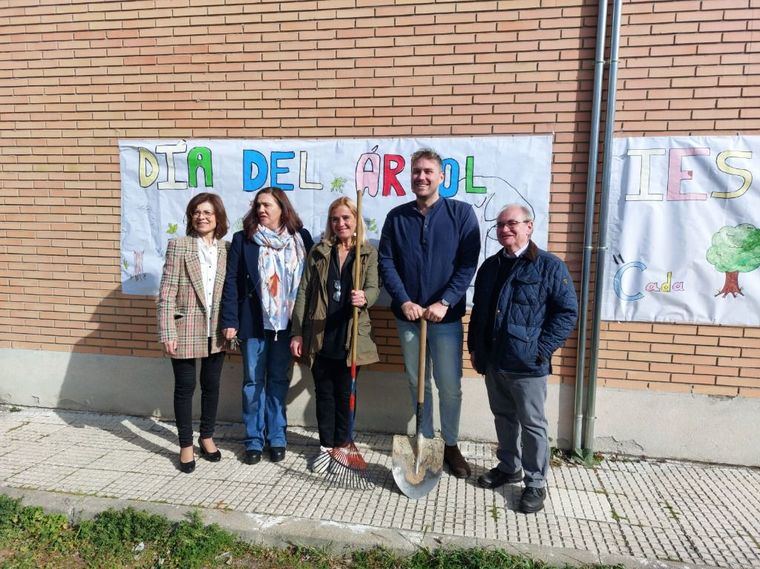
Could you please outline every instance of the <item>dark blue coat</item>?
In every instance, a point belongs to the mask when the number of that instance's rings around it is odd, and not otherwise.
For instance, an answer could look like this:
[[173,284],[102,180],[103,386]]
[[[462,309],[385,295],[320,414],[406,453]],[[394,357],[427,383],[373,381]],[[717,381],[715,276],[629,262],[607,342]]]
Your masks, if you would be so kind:
[[[487,329],[490,320],[488,312],[498,276],[500,252],[488,258],[479,269],[476,277],[472,310],[468,333],[468,348],[473,357],[476,370],[483,375],[490,364],[496,370],[527,377],[547,376],[551,371],[551,356],[566,340],[574,329],[578,313],[577,298],[569,272],[564,262],[554,255],[540,249],[531,241],[526,252],[517,259],[512,271],[500,291],[493,329]],[[487,339],[490,334],[491,341],[489,350]]]
[[[232,328],[238,330],[238,339],[264,338],[264,327],[259,284],[260,278],[258,265],[259,245],[245,237],[243,230],[234,234],[227,258],[227,271],[222,296],[220,320],[221,329]],[[303,241],[307,254],[313,245],[313,241],[309,232],[305,229],[300,229],[299,233]]]

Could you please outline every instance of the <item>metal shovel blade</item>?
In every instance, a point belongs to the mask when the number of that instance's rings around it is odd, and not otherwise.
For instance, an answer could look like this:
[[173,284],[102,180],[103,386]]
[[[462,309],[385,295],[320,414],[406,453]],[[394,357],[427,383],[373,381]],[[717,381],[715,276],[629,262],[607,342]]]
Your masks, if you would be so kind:
[[393,439],[392,460],[392,472],[397,486],[402,493],[412,499],[418,499],[424,497],[437,485],[442,473],[444,444],[440,438],[429,439],[422,436],[412,437],[401,435],[395,435]]

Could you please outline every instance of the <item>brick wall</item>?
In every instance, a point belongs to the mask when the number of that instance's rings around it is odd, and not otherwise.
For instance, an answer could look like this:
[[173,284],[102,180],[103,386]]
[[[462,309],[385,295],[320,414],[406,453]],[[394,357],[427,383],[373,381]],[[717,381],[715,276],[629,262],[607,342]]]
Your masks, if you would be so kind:
[[[621,43],[616,136],[710,135],[760,134],[760,0],[696,1],[625,2]],[[599,377],[606,386],[726,396],[760,396],[760,331],[755,328],[603,322]]]
[[[554,133],[550,249],[566,259],[575,278],[579,279],[597,2],[579,0],[430,2],[402,0],[339,0],[260,2],[228,0],[154,0],[111,2],[8,0],[0,2],[0,347],[158,357],[153,300],[119,293],[119,191],[118,138],[390,137]],[[760,0],[682,1],[625,1],[621,41],[617,136],[760,133]],[[760,397],[760,333],[755,329],[684,325],[603,323],[600,381],[604,386]],[[383,360],[378,370],[400,370],[400,357],[390,312],[376,309],[372,314]],[[575,339],[555,357],[555,381],[574,382]]]

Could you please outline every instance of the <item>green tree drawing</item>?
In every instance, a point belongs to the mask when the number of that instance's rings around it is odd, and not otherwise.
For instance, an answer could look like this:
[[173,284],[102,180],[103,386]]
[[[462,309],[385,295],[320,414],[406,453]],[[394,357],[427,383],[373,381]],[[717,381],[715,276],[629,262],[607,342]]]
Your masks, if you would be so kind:
[[726,273],[725,281],[722,289],[715,294],[715,296],[721,295],[724,299],[728,294],[744,296],[738,282],[739,272],[750,272],[760,267],[760,229],[750,224],[741,224],[734,227],[725,226],[712,236],[711,247],[707,250],[706,258],[717,270]]
[[347,181],[346,177],[338,177],[332,180],[331,187],[331,192],[342,192]]

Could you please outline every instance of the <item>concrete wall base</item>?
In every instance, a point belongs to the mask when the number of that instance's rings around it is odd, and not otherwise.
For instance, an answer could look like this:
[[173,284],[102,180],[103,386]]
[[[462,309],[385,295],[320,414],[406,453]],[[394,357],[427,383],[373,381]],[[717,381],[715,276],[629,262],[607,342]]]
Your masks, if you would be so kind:
[[760,466],[760,437],[758,433],[760,422],[760,398],[747,398],[615,389],[600,389],[597,393],[595,440],[595,449],[604,452],[672,458],[749,466]]
[[[614,389],[599,389],[597,399],[595,451],[760,466],[760,437],[755,436],[760,409],[760,399],[733,398]],[[12,349],[1,349],[0,354],[0,403],[168,418],[173,418],[172,402],[173,376],[168,359]],[[391,433],[414,431],[413,409],[406,380],[402,374],[370,372],[365,370],[360,374],[357,419],[357,430]],[[460,435],[463,439],[496,441],[483,378],[470,377],[462,380],[463,401]],[[573,386],[550,384],[547,407],[551,445],[566,448],[571,447],[573,418]],[[309,370],[296,365],[288,398],[288,419],[292,425],[315,426],[314,392]],[[240,421],[240,387],[242,368],[239,359],[227,359],[223,373],[218,420]],[[199,388],[196,392],[196,406],[199,402]]]

